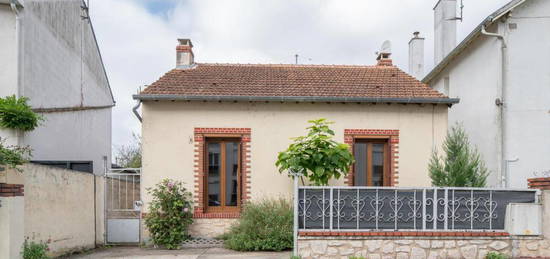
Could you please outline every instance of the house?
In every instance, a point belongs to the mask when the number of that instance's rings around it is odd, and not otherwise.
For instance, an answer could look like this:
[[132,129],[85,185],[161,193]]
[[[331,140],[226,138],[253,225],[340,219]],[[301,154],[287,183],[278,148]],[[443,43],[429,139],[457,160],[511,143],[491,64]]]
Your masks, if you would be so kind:
[[111,110],[115,103],[105,71],[85,2],[81,0],[62,1],[58,0],[0,0],[0,97],[15,95],[29,98],[31,107],[45,118],[40,127],[31,132],[16,132],[0,128],[0,136],[9,145],[16,144],[33,148],[33,162],[98,174],[104,174],[105,165],[110,165],[111,149]]
[[[351,144],[357,163],[346,178],[333,181],[334,185],[409,186],[431,186],[427,170],[431,151],[440,146],[446,134],[447,126],[447,111],[458,99],[449,98],[415,79],[393,65],[389,51],[380,53],[376,65],[366,66],[327,65],[249,64],[217,64],[195,63],[192,42],[181,38],[177,47],[177,66],[134,97],[142,107],[142,141],[143,155],[142,188],[151,187],[166,178],[184,181],[195,200],[193,235],[213,237],[225,229],[239,214],[239,209],[243,202],[264,197],[289,196],[292,192],[292,181],[285,174],[279,174],[275,164],[278,152],[285,150],[291,142],[291,138],[306,134],[307,120],[323,117],[335,122],[332,126],[337,141]],[[143,199],[145,207],[152,198],[144,192]]]
[[454,17],[457,4],[455,0],[440,0],[435,7],[435,66],[421,81],[444,94],[462,100],[449,113],[449,126],[461,121],[469,135],[471,143],[477,146],[491,172],[488,182],[491,186],[514,187],[527,187],[527,177],[540,176],[550,169],[550,104],[550,74],[548,70],[550,66],[550,35],[546,32],[550,25],[550,1],[540,0],[513,0],[484,19],[460,44],[456,45],[456,26],[457,21]]

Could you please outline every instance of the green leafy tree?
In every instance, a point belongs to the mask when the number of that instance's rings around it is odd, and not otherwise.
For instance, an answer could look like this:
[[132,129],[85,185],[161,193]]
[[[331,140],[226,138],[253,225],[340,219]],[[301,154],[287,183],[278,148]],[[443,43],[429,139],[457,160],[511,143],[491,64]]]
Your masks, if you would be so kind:
[[182,181],[173,181],[168,179],[164,179],[153,188],[147,188],[148,193],[152,196],[152,200],[149,204],[149,211],[145,218],[145,224],[149,230],[152,241],[155,245],[160,245],[170,249],[178,249],[181,245],[183,241],[189,238],[188,229],[189,225],[193,222],[192,215],[192,194],[186,190]]
[[339,179],[343,175],[347,174],[350,166],[353,164],[354,160],[347,144],[339,143],[333,140],[334,132],[328,126],[333,123],[323,118],[307,122],[314,124],[306,129],[310,130],[307,135],[294,138],[294,142],[284,151],[279,153],[276,165],[279,169],[279,173],[294,171],[302,172],[303,177],[308,179],[316,185],[327,185],[329,180],[333,178]]
[[429,171],[433,186],[473,187],[485,187],[488,171],[479,153],[475,147],[470,147],[468,137],[463,128],[459,123],[452,127],[443,144],[444,156],[439,156],[436,151],[433,151],[429,166]]
[[[30,131],[34,130],[44,118],[40,115],[35,113],[27,103],[28,98],[22,97],[18,98],[14,95],[0,98],[0,128],[13,129],[13,130]],[[28,147],[19,146],[15,145],[11,146],[6,146],[4,143],[4,139],[0,139],[0,171],[10,168],[17,169],[17,166],[24,164],[31,155],[31,149]]]
[[28,98],[24,97],[18,98],[14,95],[3,98],[0,98],[0,127],[5,128],[26,131],[31,131],[38,127],[43,118],[42,116],[36,113],[31,109],[30,105],[27,104]]

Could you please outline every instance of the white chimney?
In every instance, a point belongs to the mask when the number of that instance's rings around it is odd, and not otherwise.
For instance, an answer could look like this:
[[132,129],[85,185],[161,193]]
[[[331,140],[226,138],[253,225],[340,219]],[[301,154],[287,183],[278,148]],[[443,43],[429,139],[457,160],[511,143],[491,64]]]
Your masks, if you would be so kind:
[[456,38],[457,22],[456,7],[457,5],[456,0],[438,0],[438,1],[434,8],[434,61],[435,61],[434,65],[437,65],[449,52],[453,50],[456,45]]
[[187,68],[193,65],[194,63],[194,55],[192,49],[193,46],[190,39],[178,39],[179,44],[176,48],[176,67],[179,68]]
[[424,75],[424,38],[419,37],[419,32],[414,32],[413,37],[409,42],[409,63],[408,67],[409,71],[409,74],[418,79],[421,80]]

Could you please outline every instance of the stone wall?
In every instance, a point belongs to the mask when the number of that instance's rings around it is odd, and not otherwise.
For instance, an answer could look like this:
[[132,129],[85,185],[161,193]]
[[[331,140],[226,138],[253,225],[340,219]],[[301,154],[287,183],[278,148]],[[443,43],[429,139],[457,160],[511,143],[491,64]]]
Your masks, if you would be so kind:
[[388,238],[376,238],[368,239],[356,237],[319,238],[302,237],[299,240],[298,250],[299,254],[303,259],[312,258],[348,258],[351,256],[361,256],[365,258],[372,259],[412,258],[417,259],[441,259],[446,258],[451,259],[472,259],[476,258],[483,259],[489,251],[494,251],[515,257],[527,256],[529,257],[546,256],[550,255],[550,242],[539,237],[489,237],[475,237],[459,239],[448,237],[440,237],[402,238],[398,239]]
[[227,218],[221,219],[211,218],[213,219],[205,218],[195,218],[193,223],[190,227],[189,232],[192,237],[201,238],[214,238],[219,236],[227,232],[229,228],[233,223],[238,220],[234,218],[228,219]]

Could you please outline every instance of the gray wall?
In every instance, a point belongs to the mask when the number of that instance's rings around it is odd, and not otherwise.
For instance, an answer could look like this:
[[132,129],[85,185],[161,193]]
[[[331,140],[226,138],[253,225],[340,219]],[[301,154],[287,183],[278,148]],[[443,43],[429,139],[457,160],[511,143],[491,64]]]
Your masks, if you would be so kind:
[[[90,21],[80,17],[87,14],[81,7],[85,3],[81,0],[26,0],[19,14],[19,37],[15,42],[19,46],[18,59],[20,63],[16,78],[19,78],[16,91],[19,95],[29,97],[32,107],[40,109],[46,120],[35,131],[22,134],[18,142],[33,148],[33,160],[93,160],[95,174],[103,174],[103,156],[107,156],[110,166],[111,148],[111,108],[114,102]],[[15,16],[11,10],[3,11],[7,5],[0,5],[0,20],[13,20],[15,25]],[[0,67],[5,66],[13,68],[13,64],[7,64],[0,58]],[[8,30],[0,26],[1,34]]]
[[[511,187],[526,187],[526,178],[534,176],[534,172],[546,171],[550,170],[550,116],[550,32],[550,0],[531,0],[515,9],[510,17],[504,23],[496,22],[498,27],[488,29],[503,34],[507,44],[505,68],[504,91],[504,150],[499,149],[499,129],[500,121],[498,108],[495,103],[501,83],[501,46],[497,38],[481,36],[437,77],[429,85],[445,93],[444,78],[449,76],[450,88],[448,94],[453,97],[459,97],[462,101],[449,110],[449,125],[462,121],[471,138],[471,142],[478,146],[493,174],[490,179],[490,185],[500,185],[498,176],[506,172],[506,163],[500,161],[502,151],[506,160],[519,159],[515,162],[508,162],[508,173]],[[510,28],[510,24],[517,24],[517,29]]]

